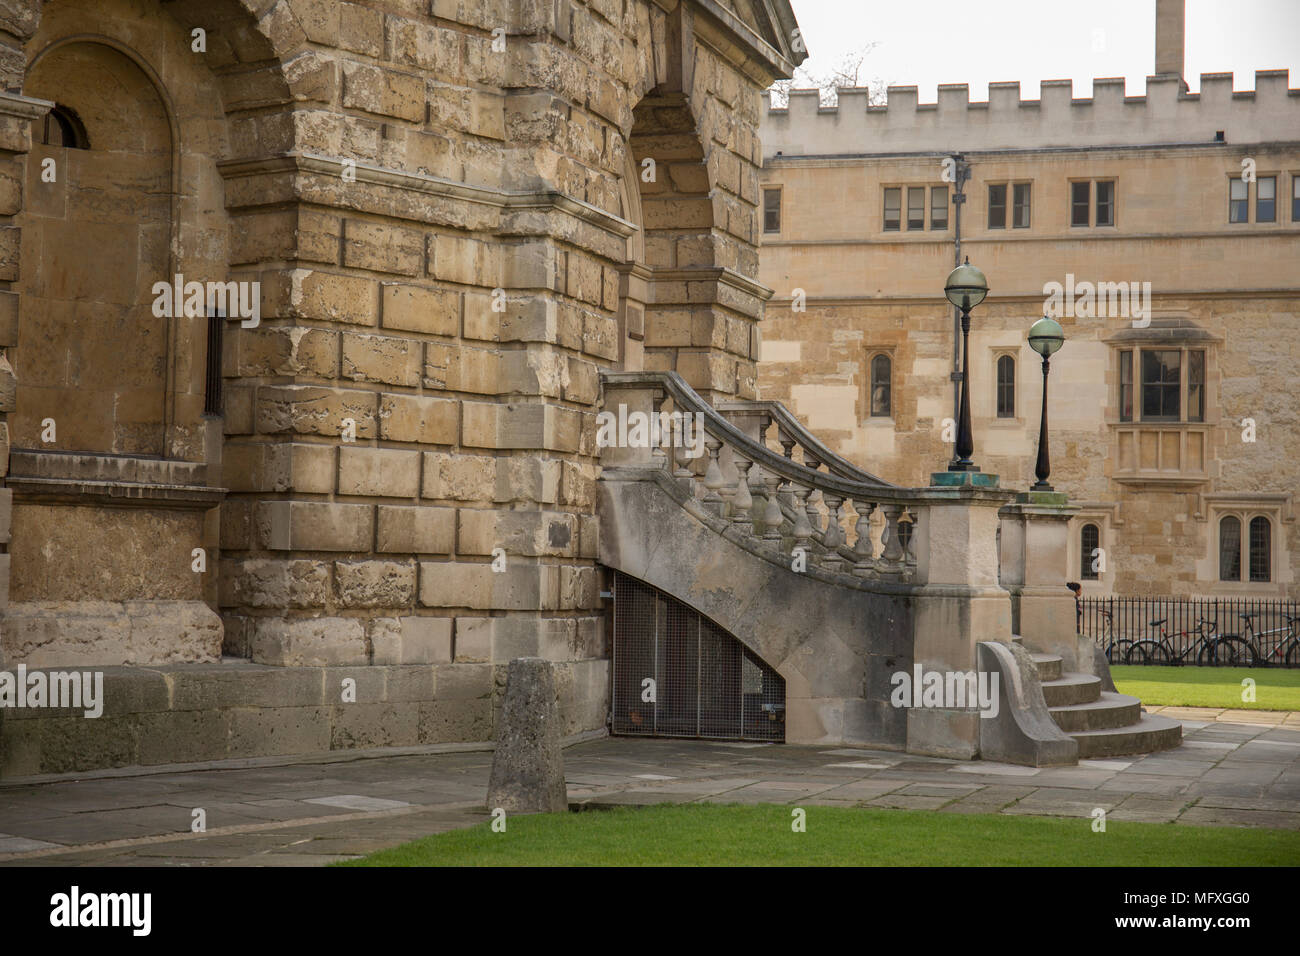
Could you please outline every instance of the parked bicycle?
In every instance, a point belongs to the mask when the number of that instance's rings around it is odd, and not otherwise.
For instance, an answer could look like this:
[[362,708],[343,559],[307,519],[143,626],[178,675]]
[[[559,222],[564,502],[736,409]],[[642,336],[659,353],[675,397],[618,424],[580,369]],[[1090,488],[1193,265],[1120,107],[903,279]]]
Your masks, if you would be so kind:
[[1101,641],[1108,664],[1126,661],[1126,657],[1134,642],[1129,638],[1122,638],[1116,639],[1113,633],[1113,614],[1109,610],[1098,608],[1097,612],[1103,617]]
[[[1255,620],[1260,612],[1247,612],[1239,615],[1245,621],[1243,634],[1225,634],[1218,637],[1211,647],[1211,664],[1218,666],[1264,666],[1278,662],[1292,667],[1300,666],[1300,617],[1284,615],[1288,624],[1260,632],[1256,630]],[[1268,637],[1282,634],[1286,636],[1278,638],[1269,653],[1262,653],[1261,649]]]
[[[1213,649],[1217,640],[1214,634],[1218,623],[1201,618],[1193,628],[1181,631],[1175,635],[1183,649],[1179,651],[1170,640],[1170,635],[1164,626],[1168,618],[1150,620],[1149,625],[1152,629],[1159,628],[1159,633],[1134,643],[1127,650],[1124,657],[1125,664],[1168,665],[1181,665],[1194,655],[1198,664],[1212,664]],[[1196,639],[1188,641],[1194,634]]]

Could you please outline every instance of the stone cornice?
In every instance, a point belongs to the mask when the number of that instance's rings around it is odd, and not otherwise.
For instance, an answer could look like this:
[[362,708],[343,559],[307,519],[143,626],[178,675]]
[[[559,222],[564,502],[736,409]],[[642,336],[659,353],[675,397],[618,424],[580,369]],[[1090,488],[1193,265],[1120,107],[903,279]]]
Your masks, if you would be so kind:
[[[766,87],[776,80],[790,77],[795,67],[784,53],[758,34],[733,13],[714,0],[691,0],[699,15],[694,21],[694,35],[703,43],[761,86]],[[783,38],[772,37],[779,43]]]
[[292,152],[267,158],[225,161],[217,164],[221,174],[226,180],[252,177],[307,173],[342,179],[345,168],[354,174],[357,182],[406,190],[441,198],[488,206],[504,211],[554,209],[624,238],[637,231],[634,224],[584,201],[555,190],[514,191],[456,181],[423,173],[388,168],[362,162],[348,163],[339,158],[311,153]]
[[0,115],[32,120],[42,117],[56,106],[54,102],[10,92],[0,92]]
[[657,282],[689,282],[714,281],[765,301],[771,299],[774,294],[773,290],[759,282],[727,267],[705,267],[701,268],[653,269],[650,281]]

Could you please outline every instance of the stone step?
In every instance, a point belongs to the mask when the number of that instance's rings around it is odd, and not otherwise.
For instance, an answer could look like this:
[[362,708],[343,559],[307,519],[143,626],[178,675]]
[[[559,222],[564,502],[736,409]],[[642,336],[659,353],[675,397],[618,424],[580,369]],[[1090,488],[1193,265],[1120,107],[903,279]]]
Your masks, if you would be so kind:
[[1040,682],[1061,679],[1063,660],[1059,655],[1032,653],[1031,657],[1036,667]]
[[1126,727],[1072,732],[1071,736],[1079,743],[1079,759],[1149,753],[1174,748],[1180,745],[1182,738],[1182,725],[1178,721],[1158,715],[1143,714],[1137,723]]
[[1057,679],[1049,681],[1041,681],[1042,691],[1048,708],[1066,706],[1100,700],[1102,684],[1097,676],[1067,672]]
[[1099,700],[1059,707],[1052,707],[1048,709],[1059,727],[1067,733],[1120,728],[1139,723],[1141,716],[1141,701],[1136,697],[1103,691]]

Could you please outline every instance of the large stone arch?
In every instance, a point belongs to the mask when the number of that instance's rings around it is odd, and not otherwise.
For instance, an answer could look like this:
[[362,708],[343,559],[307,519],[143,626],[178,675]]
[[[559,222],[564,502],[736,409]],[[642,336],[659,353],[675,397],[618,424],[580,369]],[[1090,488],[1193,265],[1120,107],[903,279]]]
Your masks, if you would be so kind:
[[[0,379],[11,369],[17,381],[0,390],[0,410],[9,414],[0,455],[9,464],[3,506],[12,505],[12,541],[4,568],[10,598],[0,639],[0,657],[44,665],[214,660],[223,637],[216,609],[223,426],[220,411],[206,406],[222,380],[221,331],[206,315],[154,315],[154,285],[179,275],[202,282],[226,282],[256,256],[241,255],[247,202],[232,203],[220,163],[279,154],[294,146],[292,114],[266,109],[294,99],[280,56],[306,44],[306,35],[282,2],[259,19],[248,4],[233,1],[160,3],[155,0],[51,0],[0,20],[0,70],[11,93],[0,97],[0,113],[16,132],[3,145],[23,192],[10,212],[17,249],[0,303],[17,313],[0,344]],[[54,102],[70,108],[85,122],[89,151],[42,145],[43,114]],[[211,570],[194,571],[194,549],[201,549]],[[57,425],[51,442],[41,424],[50,417]],[[19,49],[24,71],[13,73]],[[53,182],[41,176],[52,164]]]

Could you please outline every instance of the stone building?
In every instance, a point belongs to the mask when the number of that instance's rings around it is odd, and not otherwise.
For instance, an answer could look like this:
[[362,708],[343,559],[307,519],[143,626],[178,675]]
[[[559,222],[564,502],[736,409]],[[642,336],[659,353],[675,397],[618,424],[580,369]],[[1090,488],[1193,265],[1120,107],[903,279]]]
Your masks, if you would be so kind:
[[[490,740],[506,661],[527,654],[557,661],[570,734],[603,729],[609,704],[609,657],[597,565],[595,418],[601,370],[672,369],[709,399],[752,398],[764,288],[757,281],[758,126],[762,91],[805,56],[788,0],[17,0],[0,13],[4,291],[0,298],[0,421],[4,540],[0,667],[110,667],[108,711],[99,721],[0,719],[6,773],[373,745]],[[357,703],[340,706],[339,682],[351,679]]]
[[792,92],[787,108],[769,109],[762,121],[764,220],[760,279],[776,291],[765,316],[759,372],[762,398],[782,401],[839,454],[891,481],[913,486],[950,454],[955,434],[954,315],[943,296],[944,279],[961,255],[987,274],[991,294],[972,315],[970,380],[977,464],[1017,486],[1033,482],[1042,391],[1041,361],[1027,344],[1026,331],[1047,309],[1058,313],[1067,341],[1051,362],[1049,397],[1051,482],[1080,509],[1071,520],[1068,575],[1093,594],[1300,597],[1295,455],[1300,448],[1300,271],[1300,90],[1289,87],[1287,71],[1256,72],[1253,91],[1235,91],[1232,74],[1203,74],[1197,95],[1183,81],[1183,4],[1158,3],[1156,67],[1143,96],[1126,96],[1122,79],[1095,79],[1091,98],[1074,98],[1070,81],[1044,81],[1039,100],[1022,99],[1017,83],[990,83],[988,102],[969,102],[967,86],[939,86],[937,104],[919,104],[915,87],[891,87],[887,106],[867,106],[865,91],[840,90],[838,108],[819,108],[816,91]]

